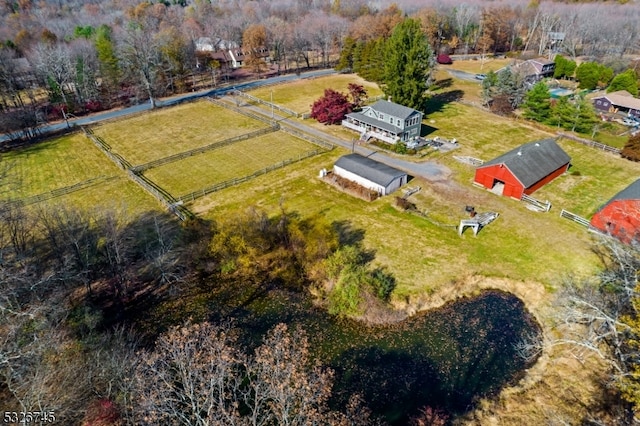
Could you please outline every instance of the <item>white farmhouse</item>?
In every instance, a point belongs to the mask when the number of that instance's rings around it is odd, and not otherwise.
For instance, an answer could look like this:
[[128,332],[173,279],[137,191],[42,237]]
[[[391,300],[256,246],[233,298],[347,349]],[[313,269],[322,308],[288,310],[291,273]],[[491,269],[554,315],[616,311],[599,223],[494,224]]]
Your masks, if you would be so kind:
[[347,114],[345,120],[342,121],[342,125],[350,129],[355,130],[361,133],[361,139],[366,140],[371,137],[393,144],[400,140],[406,142],[420,136],[421,124],[423,117],[422,112],[385,100],[380,100],[372,105],[364,107],[361,112],[356,112]]

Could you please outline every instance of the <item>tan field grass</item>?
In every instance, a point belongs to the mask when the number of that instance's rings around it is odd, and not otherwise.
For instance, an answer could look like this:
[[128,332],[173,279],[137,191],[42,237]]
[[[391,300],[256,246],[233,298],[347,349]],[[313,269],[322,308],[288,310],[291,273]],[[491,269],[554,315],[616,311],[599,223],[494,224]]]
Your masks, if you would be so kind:
[[281,85],[265,87],[253,90],[248,93],[266,101],[273,99],[273,103],[290,109],[299,113],[306,113],[310,112],[312,103],[324,94],[324,90],[330,88],[343,93],[348,93],[347,88],[349,83],[361,84],[366,90],[370,97],[381,95],[383,91],[374,83],[369,82],[354,74],[337,74],[313,79],[298,80],[294,82]]
[[266,127],[266,124],[205,101],[198,101],[139,115],[134,117],[101,125],[94,127],[94,133],[103,138],[111,145],[113,151],[121,155],[133,165],[138,165],[222,140]]
[[148,170],[145,175],[150,179],[175,196],[180,196],[229,179],[242,177],[253,173],[264,168],[289,159],[297,159],[300,155],[313,150],[321,150],[317,146],[282,132],[274,132],[230,145],[198,155],[192,156],[166,165]]
[[496,71],[514,62],[513,59],[507,58],[496,59],[488,57],[483,60],[479,59],[461,60],[456,60],[450,65],[439,65],[439,70],[453,69],[473,73],[482,73],[486,74],[490,71]]

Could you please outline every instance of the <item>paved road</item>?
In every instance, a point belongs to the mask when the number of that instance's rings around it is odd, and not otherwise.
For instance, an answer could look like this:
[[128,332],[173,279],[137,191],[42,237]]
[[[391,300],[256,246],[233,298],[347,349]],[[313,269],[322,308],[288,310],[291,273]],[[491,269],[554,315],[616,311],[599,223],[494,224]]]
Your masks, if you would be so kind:
[[[451,175],[451,170],[447,167],[431,161],[415,162],[408,161],[393,157],[381,151],[374,150],[369,147],[335,137],[313,127],[307,125],[297,120],[288,118],[278,114],[274,114],[273,117],[282,126],[288,126],[318,138],[322,140],[326,140],[335,145],[343,147],[349,150],[353,150],[357,153],[368,157],[388,165],[405,171],[413,176],[425,178],[430,181],[440,181],[445,180]],[[272,112],[255,105],[245,104],[241,106],[270,119]]]
[[[261,86],[308,78],[318,77],[335,73],[335,71],[331,69],[301,73],[300,75],[290,74],[236,84],[210,90],[188,93],[157,101],[156,103],[158,107],[162,107],[174,105],[182,102],[208,96],[222,96],[231,91],[236,90],[246,90],[256,88]],[[146,103],[122,109],[103,112],[86,117],[78,118],[69,118],[68,123],[62,122],[43,126],[39,129],[45,135],[49,133],[57,132],[63,130],[68,126],[78,126],[94,124],[98,122],[115,118],[121,118],[133,114],[152,109],[150,103]],[[9,138],[4,134],[0,134],[0,142],[6,142]]]

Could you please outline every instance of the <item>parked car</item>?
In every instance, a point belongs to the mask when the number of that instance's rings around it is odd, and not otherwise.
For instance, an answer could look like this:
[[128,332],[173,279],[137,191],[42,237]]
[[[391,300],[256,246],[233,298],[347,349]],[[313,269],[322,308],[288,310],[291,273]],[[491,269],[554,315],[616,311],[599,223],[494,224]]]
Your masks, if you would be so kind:
[[476,74],[475,77],[478,80],[484,80],[486,78],[486,74]]
[[632,118],[628,117],[622,120],[622,125],[623,123],[626,127],[627,126],[633,127],[640,126],[640,122]]

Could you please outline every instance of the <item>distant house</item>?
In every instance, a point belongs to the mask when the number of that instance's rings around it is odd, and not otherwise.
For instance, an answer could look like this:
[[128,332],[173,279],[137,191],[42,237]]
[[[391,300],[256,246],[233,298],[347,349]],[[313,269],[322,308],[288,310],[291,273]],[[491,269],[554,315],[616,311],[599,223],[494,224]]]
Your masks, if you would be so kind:
[[500,195],[521,199],[524,194],[529,195],[568,170],[571,158],[557,144],[554,139],[545,139],[539,141],[531,142],[521,146],[479,166],[476,170],[474,183],[482,186]]
[[604,112],[618,113],[625,113],[640,119],[640,99],[635,98],[628,92],[624,90],[621,90],[593,98],[593,104],[596,110]]
[[375,138],[388,143],[394,144],[398,141],[408,141],[416,138],[420,136],[421,125],[423,114],[419,111],[385,100],[381,100],[369,106],[365,106],[361,112],[356,112],[347,114],[346,118],[342,121],[342,125],[350,129],[358,131],[361,135],[361,139],[366,140],[370,137]]
[[508,66],[512,72],[520,75],[526,83],[532,85],[545,78],[553,77],[555,70],[555,62],[544,58],[538,58],[534,59],[530,59],[525,61],[520,61]]
[[619,192],[595,213],[590,222],[591,227],[600,231],[611,235],[627,243],[634,241],[640,241],[640,178],[626,188]]
[[[231,64],[233,68],[238,68],[242,67],[244,63],[250,56],[251,52],[246,50],[242,50],[242,48],[237,48],[233,49],[229,49],[228,53],[231,60]],[[270,55],[268,49],[264,48],[261,48],[256,51],[256,55],[266,61],[269,59]]]
[[333,169],[333,173],[345,179],[349,180],[369,189],[377,192],[381,195],[386,195],[391,193],[407,183],[408,176],[407,173],[366,157],[356,154],[349,154],[339,158],[335,164]]

